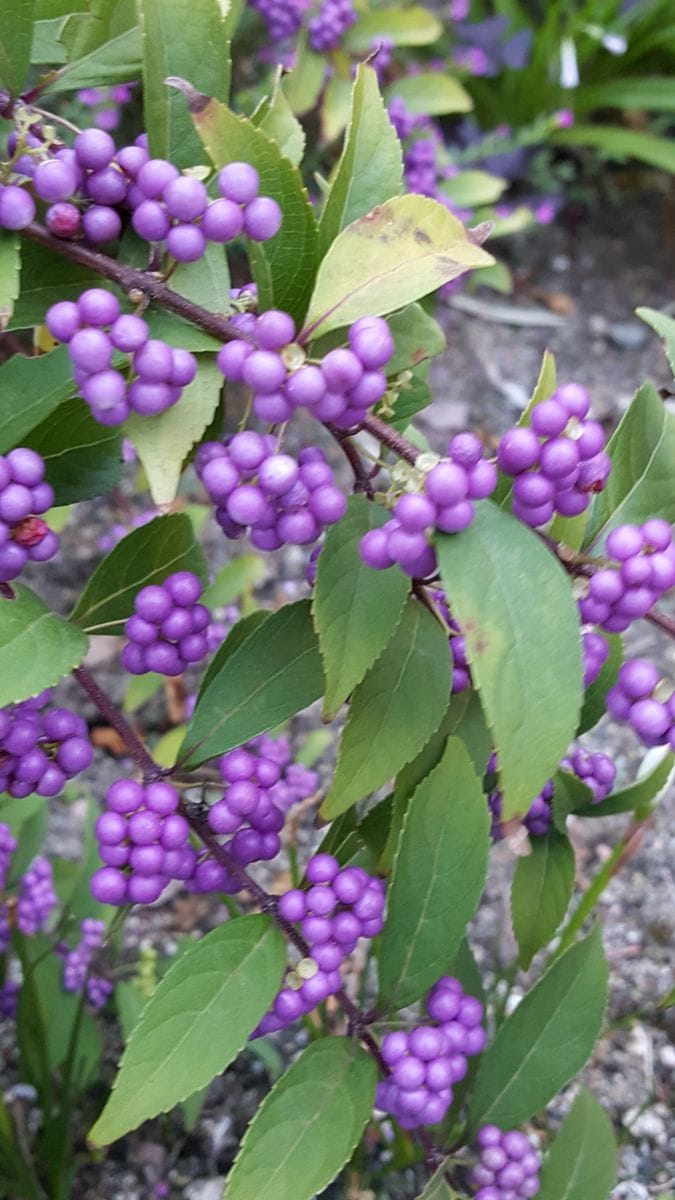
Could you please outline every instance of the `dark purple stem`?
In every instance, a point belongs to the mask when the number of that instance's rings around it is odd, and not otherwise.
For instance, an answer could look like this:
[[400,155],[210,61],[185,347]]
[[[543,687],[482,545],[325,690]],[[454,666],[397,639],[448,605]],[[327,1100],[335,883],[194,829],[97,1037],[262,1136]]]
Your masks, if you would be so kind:
[[371,413],[361,423],[361,429],[371,434],[384,445],[395,452],[399,456],[413,466],[420,455],[421,451],[389,425]]
[[[181,811],[190,825],[214,858],[256,902],[262,911],[268,913],[286,937],[304,957],[311,957],[311,950],[303,938],[279,911],[276,898],[264,890],[248,873],[245,869],[214,836],[203,819],[192,814],[185,805],[181,805]],[[138,738],[128,722],[83,666],[72,671],[74,678],[119,735],[142,774],[145,783],[170,776],[171,772],[158,766]],[[369,1018],[352,1001],[341,988],[335,995],[348,1020],[351,1035],[359,1038],[368,1049],[383,1074],[388,1072],[377,1043],[367,1029]]]
[[646,615],[645,619],[668,634],[670,637],[675,638],[675,619],[674,619],[657,608],[652,608]]
[[324,424],[342,450],[352,469],[354,476],[354,493],[365,493],[369,500],[374,498],[374,491],[372,483],[373,475],[377,473],[378,467],[372,473],[365,466],[357,449],[349,437],[341,430],[329,423]]
[[[279,911],[277,899],[262,888],[248,873],[245,869],[214,836],[203,819],[192,814],[183,806],[181,810],[192,828],[208,849],[213,857],[257,903],[262,911],[268,913],[286,937],[296,948],[304,958],[311,957],[311,948],[290,922],[285,919]],[[348,1020],[351,1035],[359,1038],[366,1046],[383,1074],[387,1075],[388,1069],[381,1055],[379,1046],[366,1027],[369,1022],[368,1017],[353,1002],[341,988],[335,995]]]
[[117,285],[128,294],[139,293],[163,307],[204,330],[205,332],[222,341],[245,337],[240,330],[226,318],[210,312],[173,291],[154,275],[125,265],[106,255],[83,244],[54,237],[40,224],[33,222],[21,231],[24,237],[77,264],[88,267]]
[[111,726],[119,735],[141,773],[145,782],[150,782],[160,779],[168,773],[156,764],[129,724],[109,698],[102,690],[86,668],[82,666],[73,670],[73,676]]

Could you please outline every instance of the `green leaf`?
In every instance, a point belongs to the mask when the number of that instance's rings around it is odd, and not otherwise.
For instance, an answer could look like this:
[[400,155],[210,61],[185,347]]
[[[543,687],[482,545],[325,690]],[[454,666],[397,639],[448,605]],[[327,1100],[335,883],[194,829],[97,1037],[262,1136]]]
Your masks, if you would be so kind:
[[473,106],[471,96],[457,79],[440,71],[423,71],[401,77],[388,87],[386,93],[387,105],[396,97],[402,99],[407,110],[412,113],[436,116],[452,113],[464,113],[470,111]]
[[664,349],[673,374],[675,375],[675,319],[648,307],[640,307],[636,309],[636,314],[652,328],[663,340],[665,344]]
[[82,661],[87,650],[87,638],[78,628],[54,614],[37,595],[21,584],[12,584],[15,599],[0,599],[0,707],[29,698],[54,685]]
[[589,787],[571,770],[557,770],[553,776],[554,792],[552,803],[552,814],[555,827],[561,835],[566,835],[567,817],[578,809],[589,805],[592,800],[592,793]]
[[[173,347],[181,347],[193,352],[210,351],[217,352],[220,347],[220,342],[195,326],[169,312],[158,309],[154,311],[145,311],[144,318],[149,327],[151,336],[165,341]],[[223,264],[223,277],[228,278],[227,265]],[[177,267],[174,277],[179,272]]]
[[444,331],[436,320],[428,314],[420,304],[415,303],[387,318],[395,343],[395,351],[386,369],[389,376],[418,367],[421,363],[442,353],[446,346],[446,339]]
[[385,397],[375,409],[376,415],[397,430],[409,436],[406,432],[409,428],[413,428],[410,424],[411,420],[416,414],[425,409],[432,403],[432,399],[429,387],[424,378],[425,371],[423,367],[411,373],[410,377],[397,384],[397,394],[392,402],[389,397]]
[[477,504],[474,522],[459,535],[438,536],[436,544],[441,575],[450,607],[464,634],[473,678],[499,757],[500,787],[504,795],[504,817],[522,814],[554,771],[575,734],[582,694],[580,634],[576,607],[565,571],[533,532],[489,502]]
[[548,943],[564,918],[573,893],[575,874],[575,855],[569,839],[552,829],[547,836],[530,838],[530,853],[526,856],[518,858],[511,889],[511,916],[513,928],[519,948],[519,964],[526,971],[537,951]]
[[225,664],[239,647],[269,618],[270,613],[263,609],[256,609],[240,620],[235,624],[219,648],[209,664],[202,680],[200,691],[205,692],[209,684],[222,670]]
[[156,417],[148,417],[133,413],[124,425],[124,431],[133,444],[145,472],[153,501],[158,507],[171,504],[176,496],[184,463],[191,449],[209,426],[218,405],[222,381],[222,376],[211,356],[200,355],[196,377],[184,390],[179,402]]
[[159,517],[134,530],[121,540],[104,559],[91,577],[72,614],[72,620],[89,633],[114,635],[122,633],[125,620],[132,614],[136,594],[141,588],[152,583],[161,583],[168,575],[181,570],[191,570],[204,580],[206,569],[203,553],[195,541],[191,522],[185,514],[172,514]]
[[582,710],[575,736],[578,737],[596,725],[605,713],[605,702],[608,691],[615,683],[624,657],[623,642],[620,635],[603,632],[603,636],[609,645],[609,653],[597,679],[585,690]]
[[[309,600],[285,606],[270,616],[223,661],[216,655],[199,694],[195,711],[186,739],[188,748],[185,757],[191,767],[241,744],[258,734],[269,730],[315,701],[323,691],[323,676],[317,640],[311,622]],[[229,637],[221,649],[227,647]]]
[[277,144],[245,118],[237,116],[218,101],[212,100],[192,115],[196,128],[213,163],[218,168],[234,161],[249,161],[257,170],[261,179],[260,194],[273,197],[281,206],[284,216],[281,228],[275,237],[264,243],[249,243],[249,257],[258,288],[261,310],[275,307],[291,313],[298,322],[302,320],[314,282],[317,262],[317,230],[314,214],[297,168],[283,155]]
[[136,711],[151,699],[163,686],[165,677],[152,672],[139,676],[130,676],[124,695],[123,709],[124,713],[132,713]]
[[448,711],[441,725],[414,760],[405,766],[397,776],[393,798],[393,814],[389,838],[379,862],[380,869],[386,873],[391,870],[398,845],[405,815],[411,798],[419,785],[439,763],[444,754],[448,737],[454,736],[462,742],[469,755],[476,774],[482,778],[491,750],[491,737],[486,725],[476,693],[471,689],[451,697]]
[[326,70],[326,64],[323,56],[312,51],[308,46],[305,33],[301,32],[297,48],[294,67],[284,79],[284,90],[291,108],[296,115],[302,115],[313,109],[319,98],[323,86]]
[[35,20],[33,28],[33,36],[31,50],[31,64],[36,65],[46,64],[52,69],[67,63],[67,52],[59,40],[64,21],[60,18],[54,18],[47,20]]
[[628,522],[640,524],[649,517],[658,516],[672,523],[675,519],[675,490],[670,486],[675,455],[675,414],[668,411],[652,384],[644,384],[638,391],[609,442],[607,451],[612,461],[612,470],[603,491],[596,496],[591,511],[585,546],[595,543],[617,525]]
[[46,479],[54,488],[56,505],[63,505],[110,493],[122,477],[122,440],[119,430],[105,427],[93,418],[87,405],[80,399],[72,399],[63,404],[22,439],[22,444],[31,447],[43,457],[46,465]]
[[444,205],[427,197],[411,194],[392,198],[344,229],[333,243],[321,263],[305,324],[314,334],[342,327],[365,315],[382,315],[421,298],[472,268],[492,264],[493,258],[473,242],[464,226]]
[[372,1110],[376,1080],[376,1067],[370,1056],[351,1039],[331,1036],[311,1044],[272,1088],[248,1128],[226,1185],[226,1200],[311,1200],[329,1184],[352,1154]]
[[23,970],[24,980],[19,997],[17,1027],[24,1079],[28,1078],[38,1089],[44,1102],[52,1093],[50,1076],[67,1062],[74,1035],[76,1039],[73,1077],[70,1082],[73,1094],[90,1080],[97,1070],[102,1051],[102,1039],[93,1016],[87,1010],[82,1011],[80,994],[65,991],[62,984],[63,965],[46,938],[20,938],[17,947]]
[[45,90],[45,94],[50,94],[94,86],[100,86],[126,82],[137,77],[140,73],[142,64],[142,54],[140,34],[137,26],[121,32],[76,61],[71,62],[56,74]]
[[78,3],[71,6],[68,18],[62,25],[59,38],[66,50],[68,62],[75,62],[106,45],[110,40],[132,29],[136,23],[136,14],[133,0],[92,0],[80,13]]
[[372,51],[373,43],[390,40],[397,46],[419,46],[428,45],[437,40],[443,34],[443,28],[439,19],[427,9],[421,6],[413,6],[404,10],[399,7],[381,8],[376,11],[369,11],[362,14],[356,24],[349,30],[343,43],[347,50],[360,53]]
[[675,111],[675,80],[669,77],[631,78],[623,74],[620,78],[584,85],[575,91],[574,104],[576,113],[585,113],[592,109],[614,107],[625,111],[630,109],[646,111],[669,112]]
[[304,154],[306,138],[304,130],[294,113],[281,84],[281,68],[279,68],[272,96],[262,101],[251,118],[253,124],[262,129],[265,134],[276,143],[284,156],[296,167],[301,163]]
[[362,679],[388,643],[399,621],[409,590],[409,582],[402,572],[374,572],[361,561],[358,544],[365,533],[384,524],[389,516],[386,510],[369,502],[363,495],[350,497],[345,518],[329,530],[319,559],[313,605],[313,614],[323,660],[326,680],[324,712],[327,717],[332,717]]
[[600,927],[596,925],[590,934],[559,957],[499,1028],[494,1039],[483,1053],[469,1110],[469,1125],[472,1132],[484,1123],[495,1123],[506,1129],[515,1128],[541,1109],[582,1067],[590,1055],[603,1024],[607,995],[608,970],[602,946]]
[[23,442],[28,433],[58,407],[73,392],[72,368],[66,347],[62,347],[47,355],[29,358],[17,353],[0,366],[0,452],[4,453]]
[[551,135],[552,143],[560,145],[589,146],[599,151],[603,157],[622,161],[636,159],[649,165],[671,173],[675,173],[675,147],[671,139],[640,131],[604,125],[587,125],[579,124],[569,129],[558,131]]
[[463,170],[443,181],[441,185],[441,192],[456,206],[469,208],[496,203],[508,186],[508,182],[504,179],[482,170]]
[[640,772],[635,782],[613,793],[605,800],[598,804],[588,803],[575,809],[576,816],[584,817],[601,817],[615,815],[626,812],[634,812],[641,820],[654,809],[670,782],[675,764],[675,755],[667,749],[659,747],[648,752],[641,766]]
[[8,828],[19,844],[12,857],[7,879],[10,888],[14,888],[35,857],[43,849],[48,819],[48,803],[46,799],[35,794],[21,799],[18,803],[14,798],[0,798],[0,822]]
[[[76,300],[87,286],[101,286],[104,282],[94,271],[65,260],[62,256],[27,240],[23,240],[21,250],[20,289],[13,313],[6,327],[11,330],[26,329],[41,324],[50,305],[62,299]],[[64,346],[59,353],[70,363]]]
[[329,78],[322,97],[320,112],[321,123],[320,128],[321,141],[329,146],[342,135],[349,121],[352,83],[350,75],[346,75],[336,70]]
[[213,609],[230,605],[247,593],[251,592],[263,582],[267,573],[267,567],[262,558],[256,554],[245,554],[233,559],[219,570],[214,580],[204,592],[203,603]]
[[489,815],[480,783],[463,744],[451,737],[441,762],[419,786],[412,799],[405,818],[388,895],[388,909],[379,956],[380,1004],[388,1012],[396,1011],[416,1001],[452,963],[482,893],[486,879],[489,849]]
[[21,91],[29,69],[32,43],[35,0],[4,0],[0,30],[0,80],[8,90],[12,96],[17,96]]
[[228,99],[230,73],[229,44],[224,27],[224,13],[218,0],[190,0],[188,11],[184,0],[137,0],[142,44],[144,118],[150,141],[151,156],[169,159],[180,169],[202,163],[204,157],[201,142],[194,129],[186,101],[182,94],[166,85],[167,76],[186,78],[200,92],[224,102]]
[[[542,363],[535,387],[526,407],[522,413],[517,423],[518,427],[530,425],[532,409],[543,400],[550,398],[556,386],[557,375],[555,358],[550,351],[545,350],[542,359]],[[513,489],[513,478],[501,473],[493,497],[493,501],[503,506],[509,502]]]
[[511,270],[504,262],[496,261],[492,266],[479,269],[473,273],[472,282],[473,286],[485,286],[501,294],[510,295],[514,290],[514,282]]
[[339,233],[353,221],[366,215],[378,204],[401,192],[403,173],[402,148],[382,101],[375,71],[370,67],[359,64],[352,92],[351,114],[343,151],[322,210],[319,226],[319,250],[322,257]]
[[419,602],[409,598],[394,634],[384,651],[354,692],[341,743],[337,766],[330,791],[322,807],[322,815],[330,819],[382,786],[419,752],[439,726],[447,708],[451,684],[450,658],[447,638],[441,626]]
[[15,302],[19,293],[20,281],[21,253],[21,242],[18,234],[3,228],[0,232],[0,331],[6,329],[14,310]]
[[606,1200],[616,1181],[617,1150],[611,1121],[602,1107],[589,1092],[583,1090],[576,1098],[568,1116],[552,1144],[543,1164],[538,1195],[541,1200]]
[[[171,281],[173,289],[187,299],[215,313],[226,315],[230,312],[231,306],[229,269],[224,247],[215,243],[207,243],[205,252],[200,259],[192,263],[178,264]],[[209,337],[207,346],[198,345],[197,348],[215,349],[218,345]],[[184,339],[176,344],[191,348]],[[180,321],[181,327],[187,323]]]
[[246,1044],[248,1036],[270,1005],[281,983],[286,959],[285,941],[266,915],[259,914],[222,924],[186,950],[159,982],[131,1034],[109,1101],[88,1136],[95,1146],[107,1145],[150,1118],[168,1110],[219,1075]]
[[447,1160],[447,1164],[442,1164],[430,1179],[423,1192],[419,1195],[418,1200],[457,1200],[457,1194],[450,1185],[447,1178],[447,1172],[451,1168],[452,1164],[451,1160]]

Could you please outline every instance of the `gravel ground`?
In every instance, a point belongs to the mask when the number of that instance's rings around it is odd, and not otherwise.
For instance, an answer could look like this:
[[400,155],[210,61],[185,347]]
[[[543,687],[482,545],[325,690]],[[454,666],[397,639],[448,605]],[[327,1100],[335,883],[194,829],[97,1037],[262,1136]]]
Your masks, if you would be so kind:
[[[510,244],[508,252],[518,266],[519,288],[515,297],[496,301],[493,292],[472,296],[486,306],[481,317],[450,307],[442,315],[448,331],[448,351],[433,369],[434,409],[419,423],[435,446],[466,425],[497,435],[512,423],[536,379],[543,351],[548,346],[557,356],[560,379],[577,378],[591,388],[596,409],[608,424],[616,422],[637,385],[647,377],[662,387],[671,380],[657,339],[632,314],[638,304],[663,307],[673,298],[665,271],[664,242],[668,242],[667,209],[656,196],[643,206],[616,207],[573,229],[559,226]],[[606,1030],[582,1078],[610,1113],[621,1141],[620,1182],[613,1194],[615,1200],[671,1199],[675,1189],[675,1143],[671,1118],[675,1072],[672,1013],[657,1007],[672,984],[675,877],[675,795],[671,789],[631,856],[605,892],[599,907],[611,969],[611,991]],[[172,1197],[188,1200],[220,1200],[222,1184],[245,1126],[268,1085],[268,1064],[250,1052],[210,1087],[202,1113],[190,1132],[172,1115],[149,1124],[111,1149],[104,1163],[83,1168],[71,1195],[78,1200],[150,1200],[169,1179]],[[166,954],[193,928],[205,930],[223,918],[223,911],[206,899],[174,895],[157,907],[132,914],[126,931],[129,945],[151,945]],[[509,883],[515,859],[505,843],[495,848],[487,893],[470,933],[478,961],[487,973],[496,947],[503,965],[515,957],[508,912]],[[63,613],[90,573],[98,538],[110,522],[110,506],[102,503],[87,506],[87,523],[66,531],[63,563],[40,575],[39,590]],[[580,886],[586,886],[630,818],[609,818],[573,824]],[[633,778],[640,755],[631,733],[604,720],[586,741],[616,756],[620,783]],[[412,1200],[420,1189],[420,1176],[412,1169],[390,1180],[379,1193],[341,1184],[325,1194],[335,1200]],[[52,849],[69,857],[78,854],[84,802],[54,806],[51,829]],[[274,558],[264,592],[269,596],[293,595],[305,556],[292,552]],[[675,673],[675,646],[645,624],[634,635],[631,650],[661,657]],[[95,650],[97,675],[119,701],[122,683],[115,673],[110,642]],[[99,754],[87,784],[100,798],[120,767],[112,756]],[[571,314],[556,328],[517,324],[534,308],[547,315],[542,297]],[[303,1045],[304,1031],[281,1034],[275,1044],[286,1061]],[[6,1030],[0,1033],[0,1062],[5,1062],[7,1083],[15,1082],[15,1061]],[[300,852],[317,842],[310,813],[298,832]],[[562,1119],[576,1090],[574,1085],[550,1109],[553,1123]],[[294,724],[300,736],[319,722],[318,713],[310,712]],[[160,704],[144,710],[149,723],[162,721]],[[224,543],[218,537],[212,545],[224,561]],[[321,768],[326,777],[332,764],[326,759]]]

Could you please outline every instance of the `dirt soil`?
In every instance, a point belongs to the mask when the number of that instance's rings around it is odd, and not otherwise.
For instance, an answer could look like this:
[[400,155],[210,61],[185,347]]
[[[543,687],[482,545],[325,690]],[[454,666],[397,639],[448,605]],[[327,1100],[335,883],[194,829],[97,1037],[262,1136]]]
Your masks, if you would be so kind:
[[[435,406],[418,424],[439,448],[451,433],[472,426],[492,438],[513,423],[533,387],[546,346],[556,355],[560,380],[575,378],[590,387],[596,411],[609,427],[616,423],[638,384],[649,378],[662,388],[672,382],[658,339],[632,314],[639,304],[661,309],[675,301],[672,278],[673,247],[662,194],[607,206],[586,221],[525,235],[505,248],[520,285],[514,297],[497,297],[493,292],[461,293],[457,304],[483,304],[481,315],[446,306],[440,316],[447,329],[448,350],[432,371]],[[605,893],[599,907],[611,969],[611,992],[606,1029],[583,1079],[610,1113],[621,1142],[620,1181],[613,1200],[672,1200],[675,1175],[673,1010],[659,1009],[659,1001],[673,985],[675,917],[675,796],[672,789],[625,865]],[[179,1200],[218,1200],[240,1138],[268,1084],[269,1062],[249,1052],[211,1086],[200,1115],[188,1133],[175,1114],[152,1122],[111,1148],[103,1163],[84,1166],[72,1191],[73,1200]],[[193,928],[208,929],[225,916],[213,901],[174,894],[149,910],[133,912],[126,931],[130,948],[151,945],[166,954]],[[494,849],[488,890],[470,936],[480,965],[487,975],[496,949],[502,965],[515,958],[508,908],[509,882],[516,859],[504,842]],[[65,534],[68,573],[57,565],[40,576],[39,591],[63,613],[91,571],[99,536],[113,519],[108,503],[87,506],[88,520]],[[586,886],[627,824],[628,817],[573,823],[580,886]],[[381,1184],[336,1185],[324,1194],[334,1200],[412,1200],[422,1189],[422,1175],[412,1168]],[[620,784],[633,778],[641,752],[628,730],[603,721],[585,741],[616,756]],[[270,596],[307,594],[302,574],[305,555],[292,551],[276,557],[264,590]],[[77,856],[84,801],[54,806],[51,833],[53,851]],[[657,656],[675,676],[675,645],[644,623],[631,639],[631,651]],[[120,769],[119,761],[98,754],[96,771],[87,782],[99,798]],[[121,699],[110,643],[98,648],[96,671],[115,697]],[[272,1039],[282,1060],[288,1061],[306,1041],[305,1032],[292,1029]],[[15,1082],[15,1061],[7,1028],[0,1032],[0,1064],[5,1063],[7,1084]],[[309,813],[297,833],[301,859],[318,838]],[[577,1088],[574,1084],[550,1108],[553,1123],[563,1118]],[[511,323],[551,317],[550,305],[568,315],[556,326]],[[311,711],[294,723],[300,736],[319,723],[319,713]],[[161,707],[150,705],[142,713],[146,721],[161,720]],[[529,978],[518,976],[518,985],[528,984],[542,967],[538,958]],[[220,538],[213,541],[222,562],[227,552]],[[327,759],[320,768],[326,778],[332,765]],[[280,875],[273,882],[279,890],[287,881]]]

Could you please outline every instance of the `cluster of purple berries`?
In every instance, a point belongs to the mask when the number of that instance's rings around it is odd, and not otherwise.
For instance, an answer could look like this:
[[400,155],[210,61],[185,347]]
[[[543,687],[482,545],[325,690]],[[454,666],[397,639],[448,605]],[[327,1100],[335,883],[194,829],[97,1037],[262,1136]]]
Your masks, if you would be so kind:
[[272,42],[281,42],[294,37],[300,30],[304,15],[311,4],[311,0],[251,0],[251,6],[257,10],[263,18],[267,26],[269,37]]
[[500,440],[497,457],[498,465],[504,473],[515,477],[513,491],[513,514],[533,528],[546,525],[555,512],[567,517],[573,517],[585,511],[589,503],[589,494],[603,489],[611,468],[611,461],[605,452],[605,435],[600,423],[586,418],[591,404],[589,394],[582,385],[570,382],[557,388],[550,399],[542,401],[532,409],[530,426],[519,426],[507,432]]
[[137,676],[151,671],[170,676],[182,674],[188,666],[203,660],[208,651],[208,630],[211,619],[209,609],[199,602],[202,592],[202,583],[196,575],[186,570],[170,575],[162,584],[146,586],[137,593],[134,603],[134,614],[126,620],[125,631],[128,641],[122,651],[121,659],[126,670]]
[[597,680],[609,654],[609,645],[605,638],[600,634],[594,631],[586,631],[582,635],[583,671],[583,685],[585,689]]
[[444,591],[440,589],[435,589],[432,594],[436,606],[451,632],[449,642],[452,664],[452,694],[460,693],[472,685],[470,666],[467,655],[465,638],[461,633],[458,623],[452,618]]
[[[119,302],[110,291],[93,287],[82,293],[77,302],[61,301],[53,305],[46,314],[47,328],[55,339],[68,345],[75,381],[96,420],[105,426],[118,426],[126,420],[132,410],[144,416],[158,415],[179,401],[183,389],[195,378],[197,364],[194,355],[182,348],[173,348],[159,339],[152,339],[146,322],[135,314],[121,314]],[[130,355],[134,379],[129,383],[123,371],[112,367],[115,350]]]
[[4,889],[6,884],[13,855],[17,848],[18,843],[11,832],[10,827],[3,823],[0,823],[0,890]]
[[92,965],[103,944],[105,936],[105,924],[101,921],[86,917],[81,923],[80,929],[81,939],[77,945],[70,950],[66,943],[56,947],[63,961],[62,983],[65,990],[70,992],[81,993],[86,990],[87,998],[92,1007],[96,1009],[103,1007],[113,990],[112,983],[107,979],[91,972]]
[[[284,824],[285,814],[292,805],[312,795],[318,787],[318,775],[313,771],[291,761],[290,746],[286,738],[272,739],[264,735],[220,757],[219,768],[225,787],[224,795],[209,808],[208,825],[217,836],[228,835],[224,847],[241,866],[275,858],[281,848],[280,833]],[[239,885],[224,868],[207,854],[197,863],[187,884],[188,890],[199,892],[219,890],[229,893],[239,892]]]
[[626,524],[612,530],[606,539],[606,553],[617,562],[617,567],[607,566],[597,571],[588,579],[585,594],[579,601],[579,611],[584,622],[596,624],[610,632],[620,633],[626,631],[633,620],[644,617],[654,604],[675,585],[675,548],[670,524],[659,518],[651,518],[641,526]]
[[597,804],[606,798],[612,790],[616,779],[616,766],[612,759],[600,752],[593,752],[577,747],[559,763],[562,769],[574,774],[590,789],[593,798],[592,802]]
[[273,436],[244,430],[230,438],[226,443],[208,442],[200,447],[195,460],[196,470],[210,498],[216,506],[216,518],[227,537],[236,539],[249,530],[251,543],[260,550],[277,550],[285,543],[301,545],[314,543],[324,528],[339,521],[346,512],[346,498],[334,482],[333,473],[321,448],[309,447],[301,451],[297,461],[289,455],[276,452],[277,444]]
[[473,996],[465,994],[459,981],[449,976],[442,976],[427,995],[426,1006],[429,1017],[436,1023],[418,1026],[409,1032],[396,1031],[385,1036],[381,1049],[383,1058],[390,1069],[390,1075],[378,1085],[376,1096],[377,1107],[391,1114],[403,1128],[410,1129],[435,1124],[443,1120],[453,1098],[453,1085],[464,1078],[468,1070],[468,1058],[482,1052],[486,1039],[482,1023],[484,1012],[482,1003]]
[[478,1131],[477,1142],[480,1152],[479,1159],[470,1176],[470,1184],[477,1189],[474,1200],[528,1200],[536,1195],[540,1187],[539,1175],[541,1164],[540,1157],[526,1136],[520,1131],[503,1132],[496,1125],[485,1125]]
[[341,867],[332,855],[320,853],[309,860],[306,870],[308,890],[292,889],[281,896],[277,905],[280,915],[293,924],[297,924],[312,956],[302,959],[294,971],[290,972],[270,1011],[261,1021],[252,1036],[273,1032],[284,1027],[311,1010],[341,987],[340,966],[354,950],[360,937],[372,938],[382,931],[386,896],[384,882],[358,867]]
[[298,407],[306,408],[319,420],[332,422],[342,428],[349,428],[362,422],[367,410],[382,399],[387,389],[387,379],[383,369],[394,353],[394,341],[387,322],[381,317],[363,317],[351,326],[348,333],[349,347],[338,347],[328,352],[319,363],[307,362],[300,347],[295,344],[296,328],[293,319],[282,310],[269,310],[257,317],[251,312],[239,314],[232,319],[247,338],[235,339],[222,347],[217,359],[220,369],[227,380],[245,384],[253,393],[253,410],[260,420],[273,424],[287,420]]
[[47,690],[38,696],[0,710],[0,791],[5,791],[15,798],[22,798],[34,793],[47,797],[56,796],[62,791],[67,781],[86,769],[92,761],[93,752],[85,719],[69,709],[55,706],[51,702],[51,691]]
[[21,990],[21,984],[16,980],[6,980],[0,987],[0,1017],[7,1019],[16,1019],[19,995]]
[[310,19],[308,26],[309,44],[318,54],[338,48],[344,33],[358,20],[358,14],[351,0],[322,0],[321,6],[315,16]]
[[[119,207],[132,210],[132,226],[139,237],[154,244],[162,243],[175,260],[189,263],[202,257],[208,241],[225,243],[244,234],[252,240],[265,241],[277,234],[283,218],[279,206],[272,198],[258,195],[260,183],[256,170],[249,163],[231,163],[218,174],[219,198],[211,201],[204,183],[190,175],[182,175],[174,165],[163,159],[150,159],[146,134],[138,137],[133,144],[117,150],[111,135],[103,129],[89,128],[77,134],[72,148],[48,149],[40,139],[30,133],[26,138],[27,151],[15,158],[12,164],[16,177],[29,179],[36,195],[49,204],[44,221],[53,235],[70,239],[81,234],[91,243],[100,244],[115,240],[123,230]],[[0,226],[11,229],[25,228],[35,217],[35,200],[22,184],[9,183],[0,190]],[[10,154],[15,155],[17,143],[16,133],[7,140]]]
[[24,873],[19,882],[16,897],[15,919],[16,927],[26,936],[34,936],[45,928],[54,909],[57,905],[58,899],[54,888],[52,866],[44,857],[39,856],[34,859],[28,871]]
[[43,562],[53,557],[59,549],[59,538],[39,515],[47,511],[54,502],[53,488],[44,480],[45,464],[40,455],[25,446],[12,449],[5,457],[0,455],[0,582],[8,582],[16,578],[29,561]]
[[133,181],[125,199],[133,210],[132,225],[139,237],[151,243],[165,242],[167,251],[178,262],[192,262],[202,257],[208,241],[224,244],[244,235],[254,241],[266,241],[278,234],[282,219],[281,209],[274,199],[259,195],[260,179],[255,167],[245,162],[231,162],[219,172],[217,183],[220,198],[210,201],[205,184],[192,176],[180,174],[177,168],[165,159],[146,159],[137,166],[129,162],[129,154],[122,151],[118,157]]
[[107,87],[92,87],[81,89],[76,93],[76,98],[84,107],[93,110],[93,120],[96,127],[109,132],[117,128],[121,119],[121,108],[131,101],[135,83],[131,82]]
[[[45,222],[50,232],[56,236],[70,238],[83,234],[86,239],[95,244],[115,240],[121,233],[122,221],[116,207],[125,201],[130,181],[115,158],[115,143],[108,132],[93,127],[76,135],[73,148],[48,146],[34,134],[24,134],[25,151],[17,156],[18,140],[15,132],[8,137],[8,151],[12,158],[12,167],[15,177],[29,180],[37,197],[47,203]],[[9,183],[0,195],[0,225],[13,229],[23,229],[35,217],[35,200],[22,184]]]
[[96,819],[95,832],[99,845],[99,854],[105,865],[94,873],[91,880],[91,893],[98,902],[114,905],[131,903],[148,904],[155,902],[171,879],[183,879],[191,874],[196,855],[189,843],[189,825],[178,809],[180,800],[178,792],[166,782],[154,782],[145,786],[131,779],[120,779],[113,783],[107,793],[105,811]]
[[615,686],[611,688],[606,697],[607,710],[615,719],[628,722],[642,742],[647,746],[668,745],[675,751],[675,690],[661,678],[658,668],[646,659],[632,659],[624,662],[620,669]]
[[[560,763],[561,769],[574,774],[588,787],[592,794],[592,802],[597,804],[606,798],[612,790],[616,777],[616,767],[612,759],[600,752],[589,752],[581,748],[574,748]],[[546,836],[552,824],[552,806],[555,785],[553,780],[548,780],[540,792],[535,798],[523,820],[523,824],[532,836]],[[487,796],[492,819],[491,834],[494,841],[500,840],[504,834],[502,823],[502,793],[495,789]],[[492,754],[487,766],[488,777],[497,770],[497,756]]]
[[484,458],[482,445],[477,437],[469,432],[454,436],[449,445],[448,456],[435,464],[424,476],[423,490],[402,495],[395,504],[392,519],[379,529],[371,530],[362,537],[360,545],[361,559],[375,570],[387,569],[397,563],[405,573],[415,578],[425,578],[436,571],[436,555],[427,538],[434,529],[446,533],[456,533],[468,527],[474,516],[474,501],[486,498],[493,492],[497,482],[495,465]]

